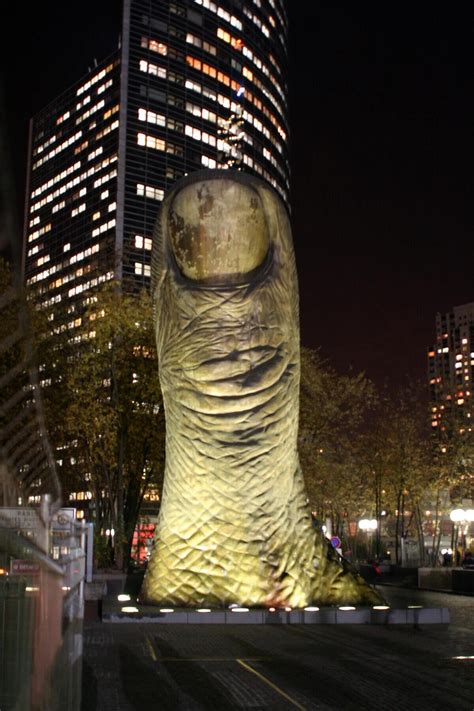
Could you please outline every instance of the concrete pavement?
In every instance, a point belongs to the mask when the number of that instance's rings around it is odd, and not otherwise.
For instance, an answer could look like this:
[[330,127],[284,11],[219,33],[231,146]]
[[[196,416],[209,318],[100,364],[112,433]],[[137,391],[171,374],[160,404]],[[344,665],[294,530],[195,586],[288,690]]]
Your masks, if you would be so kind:
[[363,625],[332,626],[176,625],[86,623],[85,637],[83,709],[89,711],[123,711],[160,709],[252,709],[395,710],[451,709],[471,711],[474,707],[474,598],[391,588],[383,591],[392,606],[418,604],[450,608],[452,624],[448,626],[386,627]]

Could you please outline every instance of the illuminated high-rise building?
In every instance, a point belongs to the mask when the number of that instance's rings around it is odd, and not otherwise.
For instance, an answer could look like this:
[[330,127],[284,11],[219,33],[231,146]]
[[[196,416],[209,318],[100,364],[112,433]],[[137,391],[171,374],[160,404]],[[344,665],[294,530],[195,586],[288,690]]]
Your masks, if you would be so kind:
[[472,420],[474,416],[473,397],[474,361],[474,302],[453,308],[453,312],[443,315],[438,313],[436,319],[436,343],[428,352],[428,370],[432,407],[431,421],[432,427],[449,436],[454,426],[461,432],[472,432]]
[[39,286],[45,306],[67,299],[74,328],[91,288],[114,277],[130,292],[149,283],[152,229],[159,205],[168,187],[182,175],[203,168],[230,167],[256,174],[274,186],[288,207],[289,183],[287,79],[287,19],[283,0],[124,0],[121,38],[117,50],[33,118],[31,124],[24,244],[25,282]]

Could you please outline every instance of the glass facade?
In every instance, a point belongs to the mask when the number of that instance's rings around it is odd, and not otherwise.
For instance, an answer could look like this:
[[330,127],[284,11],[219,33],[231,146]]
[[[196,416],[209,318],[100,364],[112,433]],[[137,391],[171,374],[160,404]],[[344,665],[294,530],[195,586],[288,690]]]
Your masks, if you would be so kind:
[[31,123],[29,174],[24,243],[24,279],[42,289],[45,307],[66,298],[70,306],[72,330],[90,290],[108,279],[119,278],[129,292],[148,285],[150,276],[151,236],[159,205],[167,189],[182,175],[204,168],[233,168],[253,173],[270,182],[289,206],[288,106],[287,101],[287,20],[283,0],[223,0],[218,3],[207,0],[124,0],[120,48],[36,116]]

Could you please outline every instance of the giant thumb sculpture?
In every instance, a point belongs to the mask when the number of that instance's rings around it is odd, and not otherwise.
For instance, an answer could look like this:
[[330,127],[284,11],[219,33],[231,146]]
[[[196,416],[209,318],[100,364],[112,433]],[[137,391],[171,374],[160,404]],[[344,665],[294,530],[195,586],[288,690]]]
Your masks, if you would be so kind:
[[312,524],[297,452],[299,361],[298,293],[291,233],[286,212],[274,191],[259,179],[237,172],[208,170],[195,173],[177,183],[162,205],[153,240],[152,276],[160,375],[166,415],[166,471],[155,546],[144,581],[143,596],[146,601],[186,607],[231,605],[303,607],[311,603],[377,603],[381,598],[337,554]]

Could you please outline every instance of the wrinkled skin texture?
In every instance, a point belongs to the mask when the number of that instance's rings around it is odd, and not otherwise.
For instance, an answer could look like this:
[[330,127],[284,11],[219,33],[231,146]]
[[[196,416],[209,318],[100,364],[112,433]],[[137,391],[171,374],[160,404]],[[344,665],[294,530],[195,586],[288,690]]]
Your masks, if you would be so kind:
[[165,480],[155,546],[144,581],[143,596],[146,601],[180,606],[241,604],[245,605],[302,607],[311,603],[375,603],[381,599],[334,551],[312,526],[297,451],[299,379],[299,340],[297,283],[291,235],[286,213],[275,193],[259,180],[231,171],[203,171],[180,182],[163,204],[154,235],[152,268],[160,374],[167,423]]

